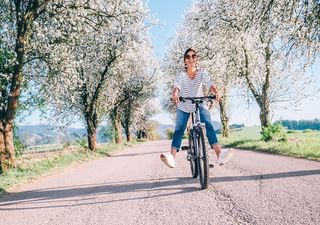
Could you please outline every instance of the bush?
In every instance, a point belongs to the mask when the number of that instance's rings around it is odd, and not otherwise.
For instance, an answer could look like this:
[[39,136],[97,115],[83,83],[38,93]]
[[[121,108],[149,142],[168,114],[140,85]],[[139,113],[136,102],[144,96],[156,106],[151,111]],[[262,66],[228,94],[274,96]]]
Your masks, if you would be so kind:
[[283,126],[279,123],[272,124],[270,124],[270,125],[266,127],[262,127],[261,136],[262,134],[262,140],[266,141],[278,141],[285,142],[287,141],[287,137],[286,132]]
[[293,130],[288,130],[287,133],[289,134],[293,134],[298,132],[294,130]]
[[166,131],[166,134],[169,140],[172,140],[174,131],[172,128],[168,128]]
[[306,129],[302,131],[304,132],[302,133],[310,133],[314,131],[310,129]]
[[[166,131],[167,136],[169,140],[172,140],[173,137],[174,129],[170,128],[169,127]],[[183,139],[188,139],[188,132],[185,132],[183,136]]]
[[69,142],[67,142],[63,144],[63,148],[65,149],[70,147],[71,145],[71,143]]
[[80,138],[82,139],[78,139],[77,138],[76,143],[82,147],[82,148],[86,149],[90,148],[88,146],[88,142],[87,138]]
[[24,143],[23,145],[22,141],[17,137],[14,138],[14,144],[15,154],[18,158],[18,156],[22,156],[27,146]]

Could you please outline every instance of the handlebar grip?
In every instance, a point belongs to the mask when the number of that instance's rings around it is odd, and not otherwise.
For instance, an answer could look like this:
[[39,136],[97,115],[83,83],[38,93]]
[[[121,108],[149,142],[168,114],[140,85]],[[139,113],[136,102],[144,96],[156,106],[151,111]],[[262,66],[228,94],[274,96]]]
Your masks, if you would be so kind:
[[[179,101],[181,101],[185,102],[186,101],[182,98],[184,97],[179,96]],[[171,99],[170,97],[170,101],[173,101],[172,97]]]

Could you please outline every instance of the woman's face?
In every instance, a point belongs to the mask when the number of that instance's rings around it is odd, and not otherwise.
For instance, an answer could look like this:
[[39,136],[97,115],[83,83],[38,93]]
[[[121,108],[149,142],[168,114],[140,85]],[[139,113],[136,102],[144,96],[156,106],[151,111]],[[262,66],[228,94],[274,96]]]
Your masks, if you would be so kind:
[[197,60],[197,56],[195,52],[193,51],[189,51],[185,56],[185,57],[184,61],[187,66],[187,68],[194,68],[196,66]]

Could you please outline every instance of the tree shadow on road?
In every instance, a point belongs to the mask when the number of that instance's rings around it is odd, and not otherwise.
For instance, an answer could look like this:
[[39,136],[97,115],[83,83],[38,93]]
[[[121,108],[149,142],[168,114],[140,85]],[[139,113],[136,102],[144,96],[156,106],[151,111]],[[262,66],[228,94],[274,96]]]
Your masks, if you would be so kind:
[[277,173],[261,174],[245,176],[234,176],[216,177],[212,178],[211,181],[212,183],[225,182],[241,181],[258,180],[278,179],[283,178],[296,177],[307,176],[316,175],[320,175],[320,170],[304,170],[302,171],[297,171],[283,172]]
[[199,190],[197,183],[194,179],[186,177],[179,177],[177,178],[167,178],[151,179],[127,181],[123,181],[106,183],[92,184],[73,186],[66,186],[43,189],[38,189],[24,192],[12,193],[0,199],[0,211],[9,210],[18,210],[35,209],[48,208],[71,207],[84,205],[105,204],[117,202],[130,201],[176,195],[184,194],[194,192]]

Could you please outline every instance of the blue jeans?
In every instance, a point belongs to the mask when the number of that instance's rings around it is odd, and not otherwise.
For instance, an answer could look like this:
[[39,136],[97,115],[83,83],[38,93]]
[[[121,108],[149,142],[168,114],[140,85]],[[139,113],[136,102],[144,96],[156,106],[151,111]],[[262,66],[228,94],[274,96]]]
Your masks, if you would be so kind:
[[[171,147],[176,149],[178,152],[180,149],[182,140],[187,124],[188,119],[190,115],[190,113],[185,112],[179,109],[177,109],[176,114],[176,119],[175,130],[173,136],[172,143]],[[211,146],[218,143],[217,137],[212,123],[211,118],[209,111],[201,106],[199,107],[200,115],[200,121],[204,123],[205,123],[206,132],[207,136],[210,146]]]

